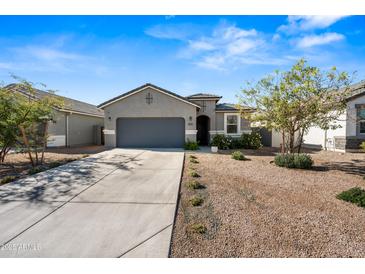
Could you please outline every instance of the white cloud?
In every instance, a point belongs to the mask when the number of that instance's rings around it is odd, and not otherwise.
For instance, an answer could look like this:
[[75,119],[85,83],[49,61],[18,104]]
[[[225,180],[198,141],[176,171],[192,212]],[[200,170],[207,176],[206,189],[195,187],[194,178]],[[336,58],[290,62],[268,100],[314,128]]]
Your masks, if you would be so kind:
[[82,56],[81,55],[60,50],[41,46],[27,46],[23,48],[15,49],[18,51],[23,51],[27,54],[31,55],[39,59],[52,61],[53,60],[74,60],[82,58]]
[[145,29],[145,34],[155,38],[164,39],[181,40],[185,40],[192,36],[195,32],[196,30],[193,25],[189,24],[159,24],[161,25],[156,25],[151,27],[146,30]]
[[346,17],[344,16],[330,16],[326,15],[326,16],[311,15],[309,16],[288,16],[288,20],[287,18],[288,23],[286,25],[282,25],[277,29],[280,31],[284,32],[288,34],[291,34],[303,31],[308,31],[318,29],[323,29],[328,27],[332,25],[338,21]]
[[315,35],[311,35],[305,36],[297,40],[297,46],[300,48],[307,48],[315,46],[328,44],[331,43],[340,41],[345,39],[345,36],[341,34],[337,33],[323,33],[325,34]]
[[196,41],[189,41],[189,48],[195,50],[214,50],[215,48],[215,46],[207,41],[198,40]]

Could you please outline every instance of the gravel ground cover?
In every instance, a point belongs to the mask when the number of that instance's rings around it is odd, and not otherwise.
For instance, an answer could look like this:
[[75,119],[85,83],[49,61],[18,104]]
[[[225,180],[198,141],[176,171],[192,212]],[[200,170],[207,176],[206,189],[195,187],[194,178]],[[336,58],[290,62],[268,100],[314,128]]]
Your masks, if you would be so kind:
[[[178,210],[175,223],[171,248],[171,257],[365,257],[365,209],[336,198],[336,194],[357,186],[365,189],[365,154],[357,153],[342,154],[333,152],[311,152],[315,165],[313,170],[296,170],[277,167],[272,163],[275,151],[271,149],[263,149],[258,151],[242,150],[248,161],[237,161],[231,158],[229,150],[221,154],[193,153],[199,163],[191,163],[187,153],[183,175]],[[193,178],[206,187],[201,189],[193,189],[186,187],[191,178],[188,171],[192,166],[201,177]],[[189,200],[197,194],[205,200],[201,206],[192,206]],[[190,228],[197,224],[206,226],[207,232],[200,234]]]
[[[82,158],[91,154],[97,153],[105,150],[105,146],[84,146],[86,147],[62,148],[49,148],[45,154],[45,167],[53,163],[57,162],[61,164],[69,161],[76,160]],[[5,162],[0,164],[0,180],[7,176],[14,176],[18,178],[24,177],[28,175],[28,171],[32,168],[29,159],[28,155],[25,153],[12,153],[7,155]]]

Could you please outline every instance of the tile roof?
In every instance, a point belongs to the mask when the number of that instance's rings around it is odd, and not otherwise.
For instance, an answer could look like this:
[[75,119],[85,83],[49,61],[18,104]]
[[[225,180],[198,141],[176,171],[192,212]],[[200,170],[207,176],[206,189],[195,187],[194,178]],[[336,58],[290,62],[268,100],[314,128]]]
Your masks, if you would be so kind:
[[[72,112],[73,111],[82,113],[87,114],[99,116],[104,116],[104,111],[96,106],[91,104],[80,101],[65,97],[54,94],[44,91],[37,89],[35,89],[35,97],[40,99],[46,96],[51,96],[49,95],[62,99],[64,102],[64,107],[61,109],[63,110]],[[24,94],[27,94],[27,92],[23,90],[20,89],[19,85],[15,84],[11,84],[7,86],[6,87],[6,88],[11,90],[15,90]]]
[[350,87],[351,91],[351,95],[348,98],[348,100],[351,100],[360,96],[365,95],[365,80],[364,80],[360,82],[352,85]]
[[[221,103],[216,105],[216,109],[214,110],[219,111],[239,111],[239,109],[236,104],[228,103]],[[248,107],[242,106],[243,109],[249,110],[253,110],[252,108]]]
[[98,107],[103,107],[108,104],[112,102],[122,98],[139,90],[148,87],[152,87],[152,88],[160,90],[164,92],[180,99],[190,104],[192,104],[200,108],[201,107],[197,105],[193,102],[189,101],[187,97],[184,97],[177,94],[168,90],[162,88],[150,83],[147,83],[143,85],[124,93],[118,96],[104,102],[98,105]]

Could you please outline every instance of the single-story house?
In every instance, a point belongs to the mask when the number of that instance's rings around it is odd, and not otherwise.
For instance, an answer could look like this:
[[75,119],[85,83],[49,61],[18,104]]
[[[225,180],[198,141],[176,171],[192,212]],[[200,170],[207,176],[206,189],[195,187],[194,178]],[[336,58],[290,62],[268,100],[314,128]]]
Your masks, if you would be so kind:
[[[94,105],[83,102],[65,97],[52,94],[48,92],[37,89],[35,89],[34,99],[41,98],[45,96],[56,96],[62,99],[64,103],[63,109],[55,109],[54,118],[53,120],[49,122],[48,131],[49,136],[48,138],[47,147],[67,147],[88,145],[95,144],[102,144],[102,130],[104,123],[104,111]],[[29,96],[28,92],[21,89],[19,85],[13,84],[9,84],[6,88],[20,93]]]
[[358,151],[361,143],[365,141],[365,81],[350,86],[351,94],[347,99],[347,107],[345,112],[336,123],[342,126],[334,130],[323,130],[317,127],[312,127],[304,137],[304,146],[336,151],[347,152],[354,151]]
[[217,134],[223,134],[231,136],[239,136],[243,133],[247,133],[251,132],[250,123],[240,116],[240,110],[231,104],[218,103],[222,96],[210,94],[200,93],[185,97],[152,84],[148,83],[122,94],[99,105],[98,107],[104,110],[105,117],[104,126],[105,145],[111,147],[182,147],[186,141],[198,141],[200,145],[208,145],[212,137]]

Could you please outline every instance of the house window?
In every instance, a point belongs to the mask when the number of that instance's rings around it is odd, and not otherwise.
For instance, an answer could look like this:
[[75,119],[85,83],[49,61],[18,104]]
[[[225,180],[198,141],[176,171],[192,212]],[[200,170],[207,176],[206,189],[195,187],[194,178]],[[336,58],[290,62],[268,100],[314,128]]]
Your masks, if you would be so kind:
[[365,134],[365,107],[361,107],[363,108],[359,108],[358,114],[359,126],[359,130],[360,134]]
[[237,134],[239,133],[240,121],[240,115],[238,114],[230,114],[226,113],[225,116],[225,133],[228,134]]

